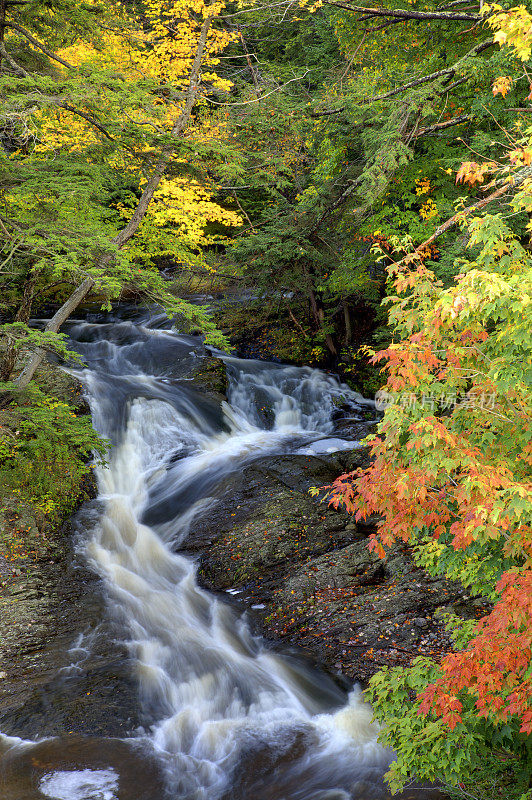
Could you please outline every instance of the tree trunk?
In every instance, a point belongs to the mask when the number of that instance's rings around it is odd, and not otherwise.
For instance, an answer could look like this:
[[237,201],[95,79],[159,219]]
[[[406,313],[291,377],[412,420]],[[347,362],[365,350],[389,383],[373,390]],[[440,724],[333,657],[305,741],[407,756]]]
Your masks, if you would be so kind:
[[[134,236],[145,216],[151,201],[168,166],[174,149],[173,145],[167,145],[163,150],[149,178],[131,218],[113,240],[113,244],[120,249]],[[213,17],[209,16],[203,22],[191,71],[184,107],[172,129],[172,136],[176,137],[182,134],[189,122],[200,85],[200,71],[209,32]],[[58,332],[60,327],[79,305],[97,282],[89,276],[78,286],[46,326],[45,331]],[[40,348],[31,356],[15,383],[19,389],[25,389],[45,355],[45,351]],[[114,254],[110,253],[96,260],[97,265],[102,268],[112,262]]]
[[[87,278],[75,290],[47,324],[45,327],[45,332],[58,332],[62,325],[70,315],[80,304],[95,284],[95,281],[91,278]],[[45,351],[41,348],[35,351],[27,362],[21,373],[15,381],[17,388],[24,389],[31,380],[35,371],[42,361],[45,355]]]
[[345,343],[350,344],[352,337],[352,328],[350,315],[349,308],[347,302],[343,299],[342,305],[344,317],[345,329]]
[[[5,39],[6,17],[6,0],[0,0],[0,44],[3,45]],[[0,68],[2,64],[1,54],[0,57]]]
[[[33,272],[26,281],[22,301],[14,320],[16,322],[20,322],[27,323],[30,319],[36,281],[37,279],[37,273]],[[17,350],[14,344],[8,344],[7,350],[0,366],[0,380],[8,382],[15,367]]]
[[310,270],[305,265],[303,269],[308,281],[308,295],[311,314],[315,330],[319,330],[323,332],[326,345],[333,358],[337,358],[337,351],[332,336],[324,331],[325,314],[321,300],[314,290],[314,285],[313,276]]
[[[335,346],[334,341],[330,333],[325,333],[325,342],[329,351],[334,358],[338,357],[337,356],[337,351]],[[325,324],[325,315],[323,307],[320,302],[319,312],[320,326],[323,331]]]
[[321,322],[318,305],[317,299],[313,289],[311,287],[309,290],[309,302],[311,311],[312,319],[314,323],[315,330],[319,330],[321,326]]
[[309,299],[312,316],[315,325],[315,329],[319,330],[323,332],[326,345],[331,355],[336,358],[337,352],[332,336],[328,333],[324,332],[325,315],[323,307],[319,298],[311,287],[309,294]]

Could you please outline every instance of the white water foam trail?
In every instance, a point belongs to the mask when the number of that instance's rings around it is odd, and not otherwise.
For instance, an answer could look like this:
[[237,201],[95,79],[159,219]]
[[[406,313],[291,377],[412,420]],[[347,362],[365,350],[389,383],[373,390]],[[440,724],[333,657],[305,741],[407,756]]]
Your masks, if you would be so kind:
[[[255,457],[280,450],[295,440],[295,446],[330,432],[330,409],[350,391],[319,371],[269,365],[245,371],[238,359],[225,359],[233,379],[229,405],[223,406],[224,423],[217,426],[186,395],[170,401],[164,378],[137,368],[128,353],[138,357],[141,349],[128,322],[123,347],[99,341],[94,345],[97,356],[83,377],[89,392],[95,426],[104,435],[115,436],[109,466],[98,471],[100,494],[106,510],[86,546],[87,556],[106,582],[112,608],[127,625],[142,701],[155,720],[150,735],[154,746],[166,759],[171,797],[186,800],[214,800],[224,797],[250,743],[259,742],[271,749],[282,748],[289,731],[300,731],[308,743],[305,752],[294,759],[291,789],[270,796],[280,800],[360,797],[356,786],[375,767],[381,768],[390,757],[378,746],[370,709],[354,689],[346,706],[333,713],[325,713],[342,696],[329,679],[267,649],[232,608],[197,587],[194,562],[171,550],[186,537],[191,519],[208,508],[210,492],[194,493],[199,485],[236,470]],[[136,398],[125,383],[125,426],[119,436],[110,429],[109,363],[107,359],[136,378]],[[143,523],[152,506],[166,509],[164,518],[153,526]],[[167,512],[178,497],[178,514]],[[113,792],[111,777],[102,794]],[[363,399],[350,392],[353,403]]]
[[78,771],[57,771],[43,777],[39,787],[42,795],[53,800],[104,800],[116,800],[119,783],[119,776],[114,769],[97,770],[86,769]]

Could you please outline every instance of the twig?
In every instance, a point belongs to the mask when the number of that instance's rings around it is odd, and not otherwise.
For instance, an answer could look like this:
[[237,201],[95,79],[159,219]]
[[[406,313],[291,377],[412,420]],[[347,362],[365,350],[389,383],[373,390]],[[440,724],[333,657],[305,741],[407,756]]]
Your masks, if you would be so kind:
[[234,103],[224,103],[215,101],[207,96],[203,98],[208,102],[220,106],[227,106],[231,107],[244,106],[249,104],[256,103],[277,92],[281,91],[284,87],[293,82],[302,80],[311,70],[309,69],[302,75],[289,80],[285,83],[264,95],[258,96],[256,99],[252,100]]
[[112,141],[116,139],[92,116],[66,103],[59,102],[55,102],[54,105],[64,109],[88,121],[91,125],[104,134],[105,137]]
[[455,74],[458,67],[464,60],[474,55],[477,55],[484,50],[493,45],[493,38],[479,44],[463,56],[454,66],[434,72],[428,75],[411,81],[384,94],[367,98],[364,102],[373,102],[390,98],[408,89],[416,87],[428,82],[431,82],[439,78],[447,76],[451,77]]
[[249,223],[250,227],[254,234],[255,232],[256,234],[256,230],[250,218],[247,213],[242,206],[235,192],[232,192],[232,196],[233,196],[240,210],[246,218]]
[[289,315],[292,320],[294,323],[299,329],[306,338],[307,334],[307,333],[299,322],[294,315],[291,309],[289,307]]

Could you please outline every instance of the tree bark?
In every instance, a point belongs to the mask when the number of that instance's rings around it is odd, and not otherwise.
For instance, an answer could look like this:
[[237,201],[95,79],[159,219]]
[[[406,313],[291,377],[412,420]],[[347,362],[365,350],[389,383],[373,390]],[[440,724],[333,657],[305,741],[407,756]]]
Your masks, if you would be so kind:
[[472,120],[472,114],[467,114],[465,115],[460,115],[450,120],[444,122],[438,123],[423,129],[421,129],[414,134],[412,138],[415,139],[422,137],[420,136],[429,135],[437,131],[446,129],[455,125],[462,124]]
[[[6,17],[6,0],[0,0],[0,43],[3,45],[5,37]],[[1,58],[0,60],[0,68],[1,66]]]
[[386,17],[391,18],[424,20],[437,19],[453,21],[479,21],[483,18],[478,14],[436,11],[432,12],[421,12],[413,10],[374,8],[361,7],[332,0],[324,0],[326,4],[357,13],[361,13],[369,17]]
[[[121,231],[113,238],[113,243],[119,251],[136,233],[147,212],[149,205],[170,162],[174,147],[170,144],[165,146],[149,178],[131,218]],[[172,137],[180,136],[189,123],[200,85],[201,66],[213,17],[209,16],[203,22],[192,67],[184,106],[172,129]],[[96,284],[95,278],[87,277],[74,291],[45,327],[45,331],[58,332],[61,326],[79,305]],[[45,355],[45,351],[40,347],[30,358],[15,382],[19,389],[24,389],[29,383]],[[113,252],[98,258],[95,263],[101,268],[106,266],[113,261]]]
[[[58,62],[67,68],[71,68],[72,65],[49,49],[33,36],[24,28],[18,24],[13,22],[5,22],[5,11],[4,14],[4,20],[3,27],[9,27],[15,30],[37,48],[46,54],[50,58]],[[2,18],[2,4],[5,9],[6,0],[0,0],[0,21]],[[3,41],[3,36],[1,40]]]
[[351,320],[348,303],[344,299],[342,302],[342,307],[344,316],[345,330],[345,340],[346,344],[350,344],[352,337],[352,329]]
[[312,285],[312,275],[306,270],[310,283],[308,296],[313,319],[316,330],[321,330],[324,334],[325,342],[331,355],[336,358],[337,352],[332,336],[324,331],[325,313],[321,302]]
[[[34,271],[28,278],[25,285],[22,301],[15,317],[15,322],[20,322],[27,323],[30,318],[35,288],[35,284],[37,279],[37,275]],[[17,350],[15,346],[12,342],[8,347],[0,367],[0,380],[8,382],[15,367]]]
[[[81,285],[75,290],[47,324],[45,327],[45,332],[58,332],[61,326],[75,309],[76,309],[96,283],[91,277],[85,279]],[[21,390],[27,387],[32,378],[35,371],[42,361],[45,355],[45,351],[40,347],[31,356],[24,367],[21,373],[15,381],[17,388]]]

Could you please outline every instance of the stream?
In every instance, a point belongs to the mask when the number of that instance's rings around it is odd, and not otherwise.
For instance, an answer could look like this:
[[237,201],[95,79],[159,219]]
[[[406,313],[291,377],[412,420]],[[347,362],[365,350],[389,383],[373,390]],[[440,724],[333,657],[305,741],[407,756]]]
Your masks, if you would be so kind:
[[85,368],[76,372],[86,387],[96,429],[112,443],[108,467],[98,469],[99,501],[105,511],[82,534],[79,544],[85,559],[104,581],[108,612],[121,628],[131,657],[140,705],[149,723],[127,739],[58,738],[29,741],[0,735],[8,792],[1,800],[345,800],[368,800],[385,796],[381,777],[392,757],[376,743],[377,732],[357,687],[346,693],[329,675],[292,655],[275,652],[249,628],[245,613],[197,586],[195,561],[183,555],[191,523],[214,507],[216,487],[232,473],[266,454],[328,452],[356,445],[334,436],[333,411],[344,400],[355,410],[372,405],[327,374],[316,370],[223,356],[229,379],[228,402],[221,402],[196,389],[191,377],[206,352],[198,338],[177,333],[162,316],[143,313],[125,318],[97,315],[67,326],[73,347],[83,356]]

